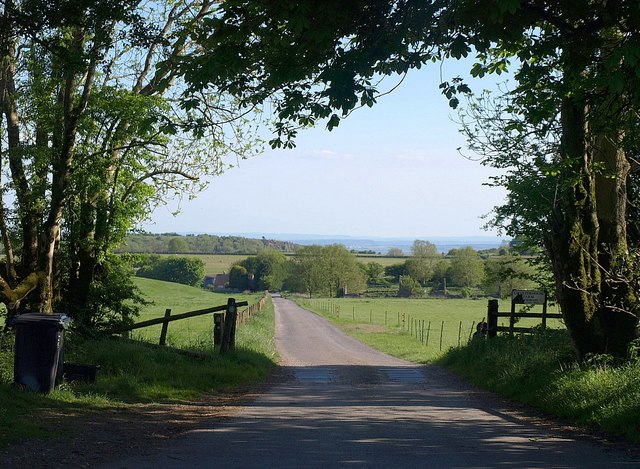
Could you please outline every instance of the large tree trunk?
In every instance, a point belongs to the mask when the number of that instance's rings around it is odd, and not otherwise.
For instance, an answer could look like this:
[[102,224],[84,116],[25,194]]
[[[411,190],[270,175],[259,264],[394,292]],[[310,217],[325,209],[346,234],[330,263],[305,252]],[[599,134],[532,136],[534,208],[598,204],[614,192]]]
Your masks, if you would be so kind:
[[569,186],[560,191],[561,199],[556,201],[552,218],[552,230],[548,241],[549,251],[556,283],[556,294],[576,351],[581,360],[587,352],[604,351],[605,341],[596,315],[601,279],[597,263],[598,241],[598,225],[595,202],[595,182],[586,148],[586,123],[585,108],[583,104],[567,99],[562,104],[561,116],[563,133],[561,150],[563,161],[571,168],[566,170],[574,180],[561,182]]
[[613,140],[606,137],[595,138],[593,149],[593,159],[601,168],[596,179],[596,199],[599,228],[599,243],[598,266],[602,273],[601,298],[598,313],[606,342],[605,349],[616,356],[625,356],[629,343],[637,337],[638,311],[636,294],[625,273],[629,262],[626,225],[627,221],[627,190],[626,185],[630,168],[625,152],[621,148],[620,139]]
[[[615,272],[622,268],[627,253],[626,234],[626,179],[629,167],[624,154],[614,142],[607,138],[590,138],[588,133],[586,108],[581,102],[566,98],[562,106],[562,158],[569,178],[562,179],[561,198],[557,202],[551,218],[551,232],[547,244],[555,276],[557,297],[577,354],[581,360],[587,353],[610,353],[617,356],[625,356],[630,341],[637,336],[637,317],[629,310],[634,298],[629,284],[616,282]],[[603,166],[611,171],[602,171]]]

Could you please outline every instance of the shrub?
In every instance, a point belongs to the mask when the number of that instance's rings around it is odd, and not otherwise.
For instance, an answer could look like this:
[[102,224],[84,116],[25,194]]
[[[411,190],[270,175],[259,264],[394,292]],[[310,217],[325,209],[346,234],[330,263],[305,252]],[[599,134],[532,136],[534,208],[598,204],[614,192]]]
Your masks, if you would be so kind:
[[171,257],[167,258],[154,259],[155,262],[151,262],[139,268],[137,272],[137,276],[183,284],[197,287],[201,285],[205,275],[205,267],[204,263],[201,259],[182,257]]

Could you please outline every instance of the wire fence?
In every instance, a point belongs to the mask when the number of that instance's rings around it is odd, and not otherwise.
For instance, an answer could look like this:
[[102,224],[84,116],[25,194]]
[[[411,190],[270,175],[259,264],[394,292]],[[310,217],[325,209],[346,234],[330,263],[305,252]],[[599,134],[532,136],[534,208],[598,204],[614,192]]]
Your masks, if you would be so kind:
[[[445,351],[451,347],[455,347],[467,344],[473,337],[479,322],[486,320],[487,309],[485,303],[477,302],[477,319],[468,319],[469,313],[465,314],[468,318],[454,319],[445,319],[429,313],[426,307],[420,312],[406,312],[399,310],[390,310],[382,311],[373,307],[369,308],[355,307],[336,300],[326,299],[312,299],[305,302],[308,306],[317,311],[340,318],[341,321],[371,327],[371,331],[375,332],[379,327],[411,336],[419,343],[433,351]],[[508,326],[508,321],[502,319],[499,325]],[[539,320],[527,324],[532,326],[539,324]],[[448,316],[456,315],[452,312]]]

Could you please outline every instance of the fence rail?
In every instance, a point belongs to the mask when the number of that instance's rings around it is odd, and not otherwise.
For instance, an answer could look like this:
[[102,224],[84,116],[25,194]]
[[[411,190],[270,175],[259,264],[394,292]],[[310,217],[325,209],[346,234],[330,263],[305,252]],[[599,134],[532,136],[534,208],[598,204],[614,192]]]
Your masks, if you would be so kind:
[[[148,320],[139,322],[126,327],[117,328],[110,331],[111,334],[118,334],[127,333],[134,330],[156,325],[162,325],[159,341],[159,345],[165,346],[168,330],[168,324],[171,322],[209,314],[213,314],[214,318],[214,324],[212,333],[213,341],[213,345],[220,345],[220,353],[224,353],[229,350],[232,350],[235,346],[235,330],[238,325],[246,322],[254,315],[261,311],[267,298],[266,294],[256,303],[249,305],[247,301],[236,302],[234,298],[229,298],[227,304],[173,315],[171,315],[171,309],[167,308],[163,317]],[[241,310],[237,308],[247,306],[248,308]]]
[[[451,347],[464,345],[472,339],[479,323],[485,321],[465,320],[443,320],[439,318],[433,319],[425,318],[426,313],[416,312],[407,313],[402,311],[394,310],[383,311],[360,306],[354,306],[329,299],[312,299],[306,301],[311,308],[330,314],[350,323],[375,326],[382,326],[386,328],[399,330],[414,337],[419,343],[429,348],[430,352],[441,352]],[[496,325],[496,331],[511,331],[516,333],[532,331],[530,327],[516,327],[507,321],[503,322],[499,319],[511,319],[512,313],[498,313],[498,319]],[[520,317],[538,320],[542,319],[543,313],[522,313]],[[562,319],[562,314],[545,313],[545,319]],[[515,313],[514,317],[519,315],[521,313]]]
[[[512,336],[514,332],[529,333],[534,329],[530,327],[519,327],[515,326],[517,320],[525,318],[541,319],[540,324],[542,328],[546,328],[547,323],[547,319],[563,319],[562,314],[547,313],[545,303],[543,313],[519,312],[515,312],[515,303],[512,303],[510,312],[499,312],[498,300],[493,299],[488,301],[487,311],[488,323],[487,333],[489,337],[495,337],[498,332],[509,332]],[[509,318],[509,326],[502,326],[498,324],[498,318]]]

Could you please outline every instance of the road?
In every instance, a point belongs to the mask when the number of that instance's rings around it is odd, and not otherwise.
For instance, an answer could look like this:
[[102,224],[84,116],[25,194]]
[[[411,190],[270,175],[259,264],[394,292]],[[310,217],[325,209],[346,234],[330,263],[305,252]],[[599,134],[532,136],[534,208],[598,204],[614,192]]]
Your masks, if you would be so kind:
[[529,418],[522,418],[499,399],[469,388],[436,366],[420,366],[374,351],[339,331],[322,318],[300,308],[290,301],[275,296],[276,320],[276,343],[282,359],[282,379],[252,403],[230,409],[228,418],[210,422],[158,447],[114,461],[101,467],[138,469],[201,468],[295,468],[301,467],[458,468],[589,468],[640,467],[639,453],[584,438],[546,424],[542,425]]

